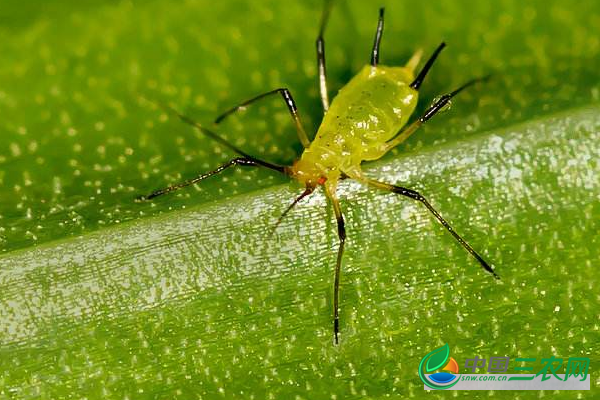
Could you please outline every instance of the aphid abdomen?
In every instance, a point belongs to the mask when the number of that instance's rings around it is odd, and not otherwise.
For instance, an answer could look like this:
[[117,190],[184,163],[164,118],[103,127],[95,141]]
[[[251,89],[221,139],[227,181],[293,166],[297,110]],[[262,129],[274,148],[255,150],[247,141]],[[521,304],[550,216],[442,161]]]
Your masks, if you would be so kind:
[[329,148],[338,153],[342,157],[341,163],[359,163],[364,160],[378,159],[382,154],[385,142],[390,139],[406,124],[416,105],[418,98],[418,92],[409,86],[413,76],[412,70],[404,67],[366,66],[346,85],[342,88],[334,99],[323,121],[311,146]]

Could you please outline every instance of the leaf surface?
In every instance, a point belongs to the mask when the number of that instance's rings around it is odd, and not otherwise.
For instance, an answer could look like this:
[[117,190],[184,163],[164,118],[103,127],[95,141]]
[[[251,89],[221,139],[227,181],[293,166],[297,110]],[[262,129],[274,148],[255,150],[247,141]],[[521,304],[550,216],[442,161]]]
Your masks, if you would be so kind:
[[[301,203],[269,238],[269,229],[301,188],[267,171],[240,170],[148,204],[134,203],[135,196],[215,167],[233,155],[141,100],[141,96],[168,102],[205,124],[234,103],[274,87],[287,86],[293,91],[308,130],[314,132],[320,119],[313,46],[321,3],[260,1],[251,3],[192,1],[176,5],[171,2],[52,2],[44,6],[7,0],[0,7],[0,132],[0,247],[4,253],[0,258],[0,398],[283,398],[422,397],[423,386],[418,377],[418,363],[430,349],[447,343],[462,370],[465,358],[502,356],[517,357],[591,357],[591,373],[599,369],[598,284],[600,193],[600,112],[597,64],[600,50],[597,2],[581,1],[576,8],[559,1],[521,1],[429,3],[386,2],[386,28],[381,49],[383,64],[402,64],[418,46],[429,52],[443,39],[450,44],[422,88],[420,111],[435,97],[470,78],[493,71],[495,80],[458,96],[451,111],[436,117],[393,155],[364,167],[370,176],[419,190],[492,265],[503,279],[495,281],[418,204],[345,181],[339,189],[349,231],[341,285],[341,346],[332,345],[332,284],[337,238],[333,218],[321,192]],[[378,11],[368,2],[340,2],[334,9],[326,37],[331,95],[368,60]],[[228,121],[218,130],[239,146],[275,162],[290,163],[300,150],[286,109],[275,99]],[[522,392],[520,399],[538,398],[537,392]],[[473,392],[473,398],[488,398],[490,394]],[[563,398],[577,398],[578,394],[563,392]]]

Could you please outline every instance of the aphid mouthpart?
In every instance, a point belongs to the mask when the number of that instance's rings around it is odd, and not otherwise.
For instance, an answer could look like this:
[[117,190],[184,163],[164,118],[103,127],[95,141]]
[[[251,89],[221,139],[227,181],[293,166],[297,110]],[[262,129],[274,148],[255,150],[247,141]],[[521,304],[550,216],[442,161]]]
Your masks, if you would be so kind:
[[283,174],[299,182],[305,189],[283,212],[273,227],[273,233],[286,215],[303,199],[322,186],[329,203],[333,208],[337,222],[338,248],[334,273],[333,296],[333,323],[334,343],[339,344],[340,318],[339,295],[342,261],[346,238],[346,232],[343,211],[336,193],[337,186],[340,180],[353,179],[370,187],[405,197],[420,203],[480,265],[483,269],[499,279],[495,271],[431,204],[423,195],[409,188],[370,179],[362,174],[361,163],[378,159],[404,141],[432,117],[449,108],[451,99],[462,91],[478,82],[488,80],[489,76],[469,80],[455,90],[436,98],[430,107],[419,117],[412,122],[408,121],[418,102],[418,90],[440,52],[445,46],[444,41],[438,46],[416,77],[414,73],[421,56],[420,49],[414,54],[405,66],[384,66],[379,64],[380,46],[384,25],[384,9],[380,9],[370,63],[355,75],[339,92],[330,105],[327,89],[324,32],[330,12],[332,1],[327,1],[324,6],[316,46],[320,96],[324,115],[314,140],[310,141],[303,127],[294,99],[287,88],[278,88],[253,97],[227,110],[215,119],[216,125],[230,115],[255,103],[268,96],[279,93],[287,106],[296,128],[297,136],[305,148],[300,157],[290,166],[282,166],[258,158],[247,153],[230,143],[218,134],[164,104],[153,102],[210,138],[238,154],[236,158],[194,178],[155,191],[146,196],[139,196],[137,200],[148,200],[199,182],[235,166],[246,167],[263,167]]

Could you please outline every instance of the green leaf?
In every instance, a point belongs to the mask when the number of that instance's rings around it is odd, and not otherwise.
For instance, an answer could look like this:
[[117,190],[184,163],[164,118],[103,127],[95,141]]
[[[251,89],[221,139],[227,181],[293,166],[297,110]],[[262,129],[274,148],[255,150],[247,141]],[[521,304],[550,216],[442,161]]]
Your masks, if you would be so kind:
[[442,367],[448,359],[450,350],[447,342],[445,345],[438,348],[429,353],[426,365],[426,372],[430,372]]
[[[229,2],[187,1],[182,3],[90,1],[21,2],[5,0],[0,7],[0,249],[0,398],[343,398],[422,397],[423,384],[418,377],[418,363],[430,349],[448,343],[457,362],[474,357],[586,357],[591,358],[592,390],[597,392],[600,305],[597,268],[600,257],[600,137],[598,3],[590,0],[573,5],[562,1],[432,2],[424,3],[387,1],[381,62],[402,65],[417,47],[429,54],[442,39],[449,44],[425,82],[418,111],[423,111],[434,97],[476,76],[494,72],[494,79],[458,95],[451,111],[436,117],[393,155],[364,167],[370,176],[419,190],[495,268],[502,280],[492,278],[417,204],[346,181],[339,188],[349,231],[341,282],[341,346],[332,345],[332,286],[337,238],[334,221],[321,192],[300,204],[270,237],[270,228],[301,187],[267,171],[239,170],[150,203],[134,203],[135,196],[214,168],[233,155],[142,100],[141,96],[170,103],[205,124],[227,107],[268,89],[287,85],[297,100],[307,131],[314,132],[320,120],[314,43],[322,2]],[[326,35],[331,97],[369,58],[379,4],[342,0],[335,5]],[[290,164],[300,150],[286,108],[275,98],[229,121],[218,129],[238,146],[272,161]],[[520,399],[538,399],[537,392],[522,392]],[[581,393],[561,392],[561,398],[577,398]],[[473,393],[472,398],[489,398],[490,392]]]

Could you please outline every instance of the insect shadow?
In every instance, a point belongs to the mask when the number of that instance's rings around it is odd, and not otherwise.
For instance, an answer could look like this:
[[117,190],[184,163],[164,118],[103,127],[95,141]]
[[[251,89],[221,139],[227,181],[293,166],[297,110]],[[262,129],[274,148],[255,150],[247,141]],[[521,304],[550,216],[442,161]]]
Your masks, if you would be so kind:
[[428,72],[445,46],[444,41],[439,45],[415,76],[415,72],[423,53],[417,50],[404,66],[386,66],[379,64],[380,48],[384,25],[384,8],[379,9],[379,16],[369,64],[365,66],[342,88],[330,104],[327,86],[324,33],[331,10],[331,2],[325,2],[316,44],[319,89],[324,116],[314,139],[310,140],[302,124],[293,96],[287,88],[279,88],[260,94],[225,111],[214,120],[215,124],[219,124],[232,114],[256,102],[273,95],[280,95],[287,106],[304,150],[301,156],[290,166],[274,164],[251,155],[230,143],[218,134],[166,105],[157,103],[161,107],[174,114],[185,123],[194,127],[208,137],[235,152],[238,156],[210,171],[188,180],[155,191],[145,196],[139,196],[138,200],[148,200],[197,183],[233,167],[262,167],[285,175],[299,182],[305,188],[284,211],[274,226],[275,229],[282,220],[301,200],[310,195],[318,188],[322,188],[335,213],[339,243],[334,275],[333,312],[334,343],[338,345],[340,333],[339,302],[340,275],[346,235],[343,212],[336,194],[338,183],[345,179],[353,179],[370,187],[404,196],[421,203],[444,227],[464,249],[474,257],[484,269],[498,279],[499,277],[485,260],[460,236],[423,195],[413,189],[372,179],[365,176],[361,169],[361,163],[378,159],[404,141],[435,115],[449,106],[452,98],[475,83],[487,80],[489,76],[472,79],[450,92],[439,97],[413,122],[407,123],[417,105],[420,88]]

